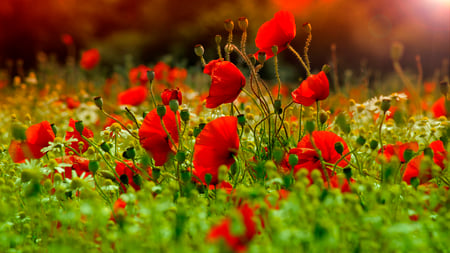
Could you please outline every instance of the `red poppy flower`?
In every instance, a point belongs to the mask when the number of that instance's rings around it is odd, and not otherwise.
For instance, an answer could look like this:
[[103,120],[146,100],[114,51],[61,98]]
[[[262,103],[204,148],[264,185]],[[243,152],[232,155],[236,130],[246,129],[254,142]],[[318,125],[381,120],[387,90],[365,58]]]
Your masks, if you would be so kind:
[[164,80],[166,80],[168,77],[170,69],[170,66],[163,62],[159,62],[153,67],[153,71],[155,72],[155,80],[159,81]]
[[86,70],[90,70],[96,67],[100,60],[100,54],[98,50],[96,49],[91,49],[82,53],[80,64],[81,68],[85,69]]
[[54,159],[59,163],[64,163],[73,165],[70,167],[65,167],[65,170],[63,174],[60,174],[65,178],[72,179],[73,177],[73,172],[75,172],[76,176],[81,177],[86,177],[91,174],[91,173],[89,169],[89,159],[75,155],[68,155],[70,156],[59,157]]
[[278,11],[272,19],[262,24],[257,33],[255,41],[256,46],[260,49],[256,54],[263,51],[266,55],[266,59],[267,59],[273,56],[272,48],[274,45],[278,46],[278,53],[286,49],[288,44],[295,38],[296,34],[296,30],[295,19],[292,13],[288,11]]
[[175,67],[171,69],[170,69],[169,73],[168,80],[170,83],[177,82],[182,82],[186,79],[187,75],[187,70],[183,68],[179,68]]
[[[128,184],[136,190],[140,190],[140,186],[136,184],[133,178],[136,174],[137,175],[141,174],[141,170],[140,172],[134,165],[132,161],[125,161],[125,163],[116,161],[116,165],[115,169],[117,173],[119,176],[126,175],[128,179]],[[126,188],[119,178],[117,178],[118,182],[120,182],[122,189],[126,190]],[[150,168],[148,168],[147,171],[150,176],[152,172]]]
[[[384,146],[384,151],[383,153],[388,163],[389,161],[390,163],[392,156],[394,156],[395,155],[403,164],[405,161],[404,154],[405,150],[409,149],[415,152],[417,152],[419,147],[417,142],[404,143],[398,142],[394,145],[395,144],[388,144]],[[381,153],[381,149],[380,148],[379,153]]]
[[[237,210],[239,211],[238,215],[241,216],[237,219],[232,219],[228,217],[216,226],[213,226],[207,236],[207,240],[212,241],[217,241],[223,239],[230,249],[236,252],[242,252],[246,250],[246,245],[250,242],[257,232],[256,223],[254,220],[255,215],[253,209],[247,204],[245,204]],[[236,235],[231,232],[231,227],[233,224],[233,222],[240,222],[244,225],[245,229],[244,233]]]
[[118,94],[118,101],[119,105],[128,105],[137,106],[141,104],[146,100],[148,92],[147,88],[143,86],[138,86],[129,89]]
[[218,59],[210,62],[206,65],[203,72],[211,76],[211,84],[208,97],[206,99],[206,108],[215,108],[224,103],[232,103],[238,96],[245,85],[246,81],[245,77],[237,67],[231,62]]
[[[65,139],[67,140],[71,138],[72,137],[78,140],[78,141],[72,143],[71,146],[73,149],[80,153],[80,154],[85,152],[88,148],[89,146],[89,142],[83,139],[79,132],[75,129],[75,125],[76,121],[70,118],[69,125],[73,130],[72,132],[66,132],[66,136]],[[82,132],[82,135],[87,138],[91,138],[94,136],[93,131],[86,127],[85,126]],[[66,154],[68,154],[73,151],[72,150],[68,148],[66,148]],[[83,147],[80,151],[79,142],[83,142]]]
[[441,116],[447,116],[447,113],[445,103],[445,97],[442,97],[436,101],[432,106],[431,108],[434,116],[435,117],[437,118]]
[[40,158],[46,154],[41,152],[41,149],[48,146],[50,141],[51,142],[54,140],[55,136],[50,124],[48,121],[44,121],[37,124],[30,126],[25,132],[26,140],[12,140],[8,151],[11,157],[14,162],[21,162],[27,159],[35,158],[36,159]]
[[[298,163],[294,167],[294,174],[303,168],[307,169],[309,172],[309,178],[311,181],[310,175],[313,170],[318,169],[321,171],[323,180],[326,181],[326,177],[323,171],[319,157],[312,144],[310,139],[310,135],[308,134],[301,139],[296,148],[291,149],[283,163],[285,167],[289,167],[288,162],[288,158],[290,154],[296,154],[298,157]],[[313,131],[312,137],[316,146],[320,151],[325,162],[333,164],[337,162],[342,156],[335,149],[335,144],[339,142],[344,146],[343,155],[349,152],[348,147],[344,140],[333,132],[325,131]],[[349,163],[345,160],[350,160],[350,154],[345,159],[341,160],[337,165],[342,168],[346,167]],[[326,170],[330,179],[332,175],[332,167],[327,166]]]
[[237,118],[232,116],[227,116],[218,118],[208,123],[197,137],[194,147],[194,152],[193,163],[195,168],[194,173],[205,184],[204,177],[208,173],[212,175],[212,179],[210,183],[214,185],[218,183],[218,169],[220,165],[225,165],[229,168],[235,161],[233,157],[236,155],[239,149],[239,139],[237,129]]
[[67,97],[65,101],[67,105],[67,108],[70,109],[75,109],[79,107],[81,103],[78,100],[71,97]]
[[72,45],[73,43],[73,39],[71,35],[67,34],[63,34],[61,37],[61,41],[67,46]]
[[[176,149],[173,145],[168,136],[162,127],[160,118],[157,113],[156,109],[154,109],[147,114],[142,125],[139,130],[140,143],[143,148],[152,156],[155,161],[155,166],[162,166],[168,160],[168,156],[175,153]],[[166,107],[166,113],[163,118],[164,125],[176,146],[178,143],[179,135],[177,127],[176,119],[180,125],[180,117],[178,111],[175,120],[175,115],[167,105]]]
[[[420,184],[425,183],[433,178],[431,168],[425,168],[422,166],[422,161],[425,157],[423,153],[412,159],[407,165],[405,171],[403,175],[403,180],[409,184],[410,184],[411,179],[415,177],[415,178],[419,179]],[[437,165],[443,170],[445,167],[444,161],[447,159],[447,153],[443,145],[442,141],[438,140],[433,142],[428,146],[433,150],[433,162]]]
[[163,104],[165,105],[169,105],[170,100],[178,100],[178,104],[181,105],[182,103],[182,94],[178,87],[177,89],[166,89],[162,92],[161,96]]
[[150,68],[144,65],[139,65],[138,67],[132,68],[129,72],[129,79],[132,84],[140,83],[140,85],[146,85],[149,80],[148,81],[148,77],[147,72],[151,70]]
[[126,209],[127,203],[123,200],[120,198],[118,198],[114,203],[113,208],[113,212],[111,215],[110,220],[117,222],[115,218],[115,216],[120,215],[118,214],[125,216],[127,215]]
[[310,106],[315,102],[319,100],[323,100],[327,98],[329,94],[329,82],[326,75],[324,71],[320,71],[318,74],[309,76],[306,80],[304,80],[298,88],[291,93],[294,103],[301,104],[305,106]]

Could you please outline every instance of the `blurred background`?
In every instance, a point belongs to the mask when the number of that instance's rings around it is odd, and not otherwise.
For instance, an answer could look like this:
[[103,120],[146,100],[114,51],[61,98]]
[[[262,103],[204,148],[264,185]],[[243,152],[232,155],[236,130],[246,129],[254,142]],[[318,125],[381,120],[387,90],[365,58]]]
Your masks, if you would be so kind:
[[[216,34],[227,36],[222,24],[225,19],[237,20],[240,16],[246,16],[249,20],[249,52],[255,52],[254,41],[258,28],[263,22],[272,18],[275,12],[281,9],[291,10],[296,17],[297,35],[292,44],[298,50],[302,50],[306,36],[302,29],[302,23],[307,22],[312,24],[313,38],[310,54],[313,68],[317,69],[331,60],[330,45],[336,43],[338,62],[340,68],[358,69],[362,62],[371,68],[383,71],[393,71],[389,55],[390,47],[395,40],[404,44],[405,51],[401,62],[405,67],[415,69],[415,55],[421,55],[425,77],[432,75],[433,70],[441,66],[443,59],[450,57],[450,0],[303,0],[299,1],[283,0],[245,0],[211,1],[191,0],[187,1],[147,0],[92,0],[88,1],[72,0],[0,0],[0,68],[4,68],[8,59],[23,59],[25,69],[30,70],[36,66],[36,55],[40,52],[52,54],[60,63],[64,63],[68,53],[67,47],[61,42],[62,34],[69,34],[73,37],[78,58],[82,51],[94,47],[99,49],[102,57],[101,64],[106,68],[123,63],[126,55],[133,57],[135,63],[153,64],[162,59],[171,59],[173,64],[190,65],[199,63],[198,59],[193,52],[194,45],[203,44],[207,50],[205,56],[208,61],[216,57],[214,39]],[[281,56],[285,62],[296,62],[295,58],[287,51]],[[236,29],[235,42],[240,39],[240,32]]]

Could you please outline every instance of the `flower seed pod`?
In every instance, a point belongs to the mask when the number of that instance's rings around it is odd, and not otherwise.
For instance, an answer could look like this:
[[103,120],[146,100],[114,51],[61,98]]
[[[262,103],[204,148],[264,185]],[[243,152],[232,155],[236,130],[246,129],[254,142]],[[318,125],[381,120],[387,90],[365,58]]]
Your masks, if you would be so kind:
[[230,33],[233,31],[234,27],[234,22],[230,19],[228,19],[224,21],[224,26],[226,31]]
[[195,44],[194,50],[195,54],[199,57],[202,57],[204,54],[204,47],[202,45],[198,44],[196,46]]
[[248,19],[245,17],[240,17],[238,20],[238,25],[241,30],[245,32],[247,30],[248,26]]

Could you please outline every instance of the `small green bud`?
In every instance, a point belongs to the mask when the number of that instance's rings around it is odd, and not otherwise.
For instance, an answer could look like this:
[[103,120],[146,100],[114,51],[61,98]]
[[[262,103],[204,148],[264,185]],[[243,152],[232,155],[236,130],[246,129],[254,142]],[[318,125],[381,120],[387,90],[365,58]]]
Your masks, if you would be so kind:
[[199,127],[195,127],[193,131],[194,138],[195,137],[196,137],[200,134],[201,130]]
[[127,175],[125,174],[121,174],[119,178],[122,183],[126,185],[130,184],[129,183],[129,179]]
[[381,109],[384,113],[389,110],[389,109],[391,105],[391,99],[383,99],[381,103],[380,109],[381,107]]
[[202,45],[198,44],[196,46],[195,44],[194,50],[195,54],[199,57],[202,57],[204,54],[204,49]]
[[75,124],[75,129],[81,136],[84,129],[84,125],[82,121],[76,121]]
[[260,64],[264,64],[264,63],[266,60],[266,54],[264,52],[260,52],[258,53],[258,57],[257,59]]
[[331,69],[330,65],[326,64],[322,66],[322,71],[326,73],[324,74],[328,74],[331,70]]
[[370,145],[370,149],[374,150],[377,149],[378,145],[378,141],[374,140],[371,140],[369,144]]
[[418,185],[419,187],[420,181],[417,177],[412,177],[414,178],[411,178],[410,182],[412,186],[416,189],[417,189]]
[[110,144],[106,142],[102,142],[104,143],[101,143],[100,147],[104,152],[109,153],[110,151]]
[[238,20],[238,24],[239,28],[243,31],[246,31],[248,27],[248,19],[245,17],[240,17]]
[[[222,40],[222,36],[220,35],[216,35],[215,37],[215,41],[217,45],[220,45]],[[200,56],[199,54],[198,56]]]
[[186,183],[190,181],[191,179],[191,174],[189,170],[184,170],[182,171],[181,172],[181,178],[184,183]]
[[23,169],[21,175],[21,181],[25,183],[26,182],[33,181],[31,180],[39,181],[42,175],[41,174],[39,171],[31,169]]
[[205,174],[204,179],[206,184],[209,186],[212,180],[212,175],[210,173],[206,173],[208,174]]
[[98,96],[97,96],[95,97],[94,98],[94,102],[97,107],[101,110],[103,110],[103,102],[102,97]]
[[114,181],[116,180],[115,176],[111,171],[105,170],[99,170],[98,173],[99,171],[99,175],[107,179],[113,180]]
[[99,168],[99,162],[95,160],[90,160],[88,165],[89,171],[90,171],[94,174],[96,173]]
[[427,156],[431,158],[433,158],[434,154],[432,149],[428,147],[424,149],[424,155]]
[[305,127],[306,131],[311,134],[314,130],[315,129],[315,125],[313,121],[309,120],[307,122],[306,120]]
[[406,149],[403,154],[403,155],[405,162],[406,163],[407,163],[412,159],[414,155],[414,151],[410,149]]
[[166,113],[166,107],[163,105],[158,105],[157,108],[157,113],[160,118],[163,118]]
[[135,184],[139,186],[142,186],[142,176],[138,174],[134,174],[136,175],[133,175],[132,179]]
[[171,110],[172,111],[175,113],[177,112],[179,107],[178,100],[174,99],[173,99],[169,101],[169,107]]
[[176,159],[179,163],[183,163],[185,161],[186,157],[186,153],[183,151],[178,151],[175,157]]
[[281,101],[280,99],[276,99],[274,102],[274,110],[277,114],[281,114],[282,112],[281,105],[282,107]]
[[243,114],[239,114],[237,117],[238,120],[238,124],[243,127],[245,125],[246,121],[245,116]]
[[234,22],[230,19],[228,19],[224,21],[224,26],[226,31],[230,33],[233,31],[234,27]]
[[81,178],[77,177],[73,177],[70,186],[71,189],[77,189],[81,188],[84,184],[84,182]]
[[161,172],[159,168],[153,168],[152,171],[152,175],[154,179],[154,180],[158,180],[161,174]]
[[136,154],[134,147],[130,147],[128,148],[123,152],[122,156],[126,159],[134,159]]
[[271,49],[273,54],[276,55],[277,55],[278,51],[278,46],[277,45],[273,45]]
[[342,155],[344,150],[344,146],[343,146],[342,142],[336,142],[334,146],[335,150],[338,154]]
[[288,158],[288,160],[289,164],[292,168],[298,164],[298,156],[295,154],[290,154]]
[[190,114],[188,109],[182,109],[180,112],[180,116],[183,121],[185,122],[189,121],[190,117]]
[[352,177],[352,169],[349,167],[347,167],[343,169],[343,171],[348,182],[350,182],[350,178]]
[[12,130],[12,135],[15,140],[25,140],[27,139],[26,134],[27,127],[23,124],[18,122],[14,122],[13,124],[12,122],[11,132]]
[[218,181],[224,181],[226,179],[228,171],[228,167],[225,165],[220,165],[218,169]]
[[254,54],[250,54],[248,55],[247,55],[250,61],[253,66],[255,65],[257,60]]
[[366,142],[366,139],[362,136],[361,135],[357,138],[356,142],[359,146],[363,146]]
[[319,113],[319,121],[321,125],[325,124],[327,121],[329,117],[327,112],[323,110],[322,109]]
[[56,137],[57,134],[57,129],[54,123],[52,123],[51,126],[53,132]]
[[153,71],[147,71],[147,76],[148,80],[150,83],[154,80],[155,76],[155,72]]
[[280,161],[283,159],[284,153],[282,149],[280,148],[275,148],[273,151],[273,156],[276,163],[282,162]]

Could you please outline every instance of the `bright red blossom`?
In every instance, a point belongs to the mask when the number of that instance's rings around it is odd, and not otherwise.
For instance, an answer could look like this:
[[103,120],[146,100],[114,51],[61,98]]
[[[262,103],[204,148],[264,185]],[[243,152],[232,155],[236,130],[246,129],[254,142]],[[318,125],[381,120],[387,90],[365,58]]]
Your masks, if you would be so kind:
[[220,165],[225,165],[229,168],[235,161],[233,157],[236,155],[239,149],[239,139],[237,129],[237,118],[232,116],[226,116],[215,119],[207,124],[197,137],[194,149],[193,163],[195,168],[194,173],[205,184],[204,178],[207,173],[212,174],[212,181],[209,183],[214,185],[219,183],[217,176],[218,176],[218,169]]
[[436,101],[432,106],[431,109],[433,113],[434,117],[439,118],[437,117],[443,116],[447,116],[446,104],[445,97],[442,97]]
[[161,96],[163,104],[165,105],[169,105],[170,100],[177,100],[179,105],[183,104],[182,103],[182,94],[178,87],[177,89],[166,89],[162,92]]
[[329,95],[329,82],[326,75],[324,71],[322,71],[317,74],[309,76],[306,80],[304,80],[298,88],[291,93],[294,103],[301,104],[305,106],[309,106],[313,104],[313,103],[317,101],[326,99]]
[[[285,166],[289,167],[288,162],[288,158],[290,154],[296,154],[298,157],[298,163],[294,167],[294,174],[303,168],[309,170],[309,178],[311,181],[310,175],[313,170],[318,169],[321,171],[323,180],[326,181],[326,176],[323,171],[319,157],[312,144],[310,139],[310,135],[308,134],[301,139],[296,148],[291,149],[284,162]],[[312,137],[316,146],[321,152],[325,162],[333,164],[337,162],[342,156],[335,149],[335,144],[339,142],[344,146],[343,154],[349,153],[348,147],[344,140],[333,132],[325,131],[313,131]],[[350,160],[351,156],[349,154],[345,159],[341,160],[337,165],[342,168],[345,168],[349,163],[345,160]],[[332,167],[327,167],[326,170],[330,179],[332,176]]]
[[100,60],[100,54],[98,50],[94,48],[95,49],[86,50],[88,51],[83,52],[81,57],[80,64],[81,67],[86,70],[90,70],[96,67]]
[[[136,190],[140,190],[140,185],[136,184],[135,180],[134,182],[134,177],[137,175],[141,174],[141,173],[134,165],[132,161],[128,161],[126,160],[123,162],[116,161],[116,165],[115,169],[119,177],[123,175],[126,175],[128,179],[128,184]],[[120,178],[117,178],[118,182],[120,182],[122,190],[123,188],[124,192],[126,192],[126,188],[124,184],[121,182]],[[147,172],[150,176],[152,172],[150,168],[148,168]]]
[[238,96],[245,85],[246,81],[245,77],[237,67],[231,62],[218,59],[210,62],[206,65],[203,72],[211,76],[211,84],[208,97],[206,99],[206,108],[215,108],[222,104],[227,103],[232,103]]
[[[64,156],[63,158],[59,157],[54,159],[59,163],[64,163],[73,165],[70,167],[64,167],[64,172],[60,173],[63,177],[64,178],[72,179],[75,171],[76,176],[85,178],[86,177],[91,174],[90,170],[89,169],[89,159],[75,155],[70,155],[68,156]],[[58,173],[60,172],[56,172],[54,173]]]
[[128,105],[137,106],[141,104],[146,100],[148,91],[146,87],[142,86],[137,86],[124,91],[118,94],[118,101],[119,105]]
[[[141,146],[152,156],[155,161],[155,166],[162,166],[167,161],[170,154],[175,154],[176,148],[169,139],[161,124],[161,120],[157,113],[156,109],[154,109],[147,114],[142,125],[139,130],[139,134],[140,142]],[[167,105],[166,107],[166,113],[163,118],[164,124],[167,130],[176,146],[178,143],[179,135],[177,127],[176,119],[180,125],[180,117],[178,111],[176,115],[170,109]]]
[[[89,142],[85,140],[75,128],[75,125],[76,121],[72,119],[70,119],[69,124],[69,126],[74,130],[70,132],[66,132],[66,135],[65,140],[67,140],[71,138],[72,137],[76,139],[78,140],[74,142],[71,145],[72,148],[81,154],[82,153],[83,153],[87,150],[89,146]],[[85,126],[82,132],[82,135],[87,138],[91,138],[94,136],[93,131],[86,127]],[[73,151],[71,149],[67,148],[66,149],[66,154],[68,154]],[[80,149],[79,142],[83,142],[83,146],[81,150]]]
[[129,72],[129,79],[132,84],[134,84],[138,83],[141,85],[146,85],[149,80],[148,81],[148,77],[147,72],[152,70],[150,68],[144,65],[139,65],[138,67],[132,68]]
[[288,44],[295,38],[296,34],[296,30],[295,19],[292,13],[285,11],[278,11],[272,19],[262,24],[257,33],[255,41],[256,46],[260,49],[256,54],[256,55],[260,52],[264,52],[267,59],[273,56],[272,48],[274,45],[278,46],[278,53],[286,49]]
[[14,162],[21,162],[27,159],[35,158],[36,159],[40,158],[46,154],[41,152],[41,149],[48,146],[50,141],[51,142],[54,140],[55,136],[50,124],[48,121],[44,121],[37,124],[30,126],[25,132],[26,140],[22,141],[16,140],[12,140],[8,151],[11,157]]

